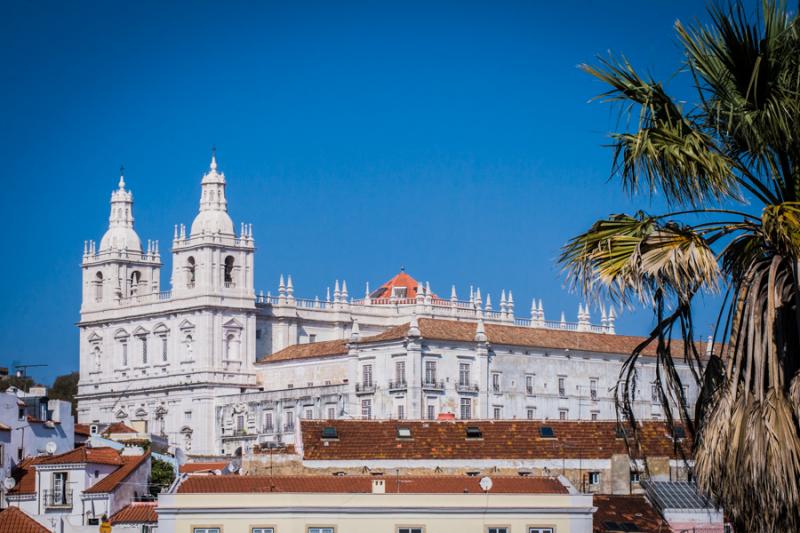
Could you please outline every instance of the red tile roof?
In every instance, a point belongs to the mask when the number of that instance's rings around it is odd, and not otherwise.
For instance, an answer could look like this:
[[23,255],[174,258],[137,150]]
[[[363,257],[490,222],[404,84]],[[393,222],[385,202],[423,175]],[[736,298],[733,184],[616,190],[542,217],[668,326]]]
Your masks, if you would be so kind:
[[76,435],[87,436],[91,436],[90,426],[88,424],[84,424],[76,423],[74,426],[74,432]]
[[179,473],[187,473],[206,472],[216,470],[223,470],[229,465],[229,461],[216,461],[218,462],[194,463],[186,463],[180,466]]
[[0,533],[50,533],[50,530],[40,524],[17,507],[10,506],[0,512]]
[[46,457],[36,457],[32,458],[26,458],[15,467],[12,472],[12,476],[16,482],[15,487],[8,493],[12,495],[34,494],[36,491],[36,477],[34,465],[39,463]]
[[[485,328],[488,341],[493,344],[555,350],[585,351],[624,355],[629,355],[646,338],[635,336],[630,336],[492,324],[486,324]],[[331,357],[348,354],[348,340],[333,340],[313,343],[294,345],[262,358],[258,363],[267,364],[274,362],[299,359]],[[461,342],[474,342],[476,322],[431,319],[419,319],[419,328],[423,339]],[[379,334],[361,339],[358,344],[404,340],[407,336],[410,324],[403,324],[391,328]],[[642,352],[646,356],[654,356],[656,347],[654,343]],[[673,346],[674,353],[682,353],[682,342],[675,340]]]
[[632,524],[636,527],[635,531],[643,533],[658,533],[672,531],[667,524],[644,496],[638,495],[594,495],[593,504],[598,508],[593,517],[593,533],[606,533],[624,531],[630,531],[630,529],[620,528],[621,524],[627,523]]
[[[627,454],[624,438],[617,438],[617,423],[613,421],[558,421],[524,420],[502,421],[481,420],[467,421],[459,420],[421,421],[301,420],[300,424],[304,460],[410,460],[427,459],[431,460],[556,459],[605,459],[617,454]],[[682,457],[676,454],[665,423],[648,421],[641,424],[641,435],[644,455],[648,457]],[[466,439],[466,427],[478,427],[482,433],[481,439]],[[322,430],[326,427],[336,428],[338,439],[322,439]],[[412,439],[397,439],[397,427],[410,428]],[[539,429],[546,425],[553,429],[556,438],[541,438]]]
[[403,299],[415,299],[418,291],[421,286],[420,282],[414,279],[403,270],[400,272],[369,295],[371,299],[388,299],[392,297],[393,292],[393,288],[397,287],[406,289],[406,294]]
[[[177,493],[248,493],[257,492],[312,493],[372,493],[372,481],[379,478],[375,476],[190,476],[181,483]],[[441,494],[482,493],[479,483],[481,478],[474,477],[441,475],[443,476],[388,476],[382,479],[386,482],[385,492],[390,493],[420,493]],[[550,477],[529,477],[493,476],[491,493],[543,494],[565,494],[569,491],[558,479]]]
[[133,502],[110,517],[110,521],[112,525],[123,524],[153,524],[158,522],[158,516],[156,511],[157,507],[157,502]]
[[114,465],[122,465],[123,461],[118,451],[109,447],[89,448],[85,447],[81,447],[58,455],[40,457],[40,464],[82,464],[86,463]]
[[111,424],[103,431],[103,435],[115,434],[120,433],[139,433],[134,429],[121,422],[116,422]]
[[348,352],[347,341],[343,340],[320,341],[319,342],[293,345],[256,361],[256,364],[266,364],[280,361],[326,357],[338,355],[346,355]]
[[135,456],[122,456],[122,466],[105,477],[85,491],[85,493],[108,493],[112,492],[124,481],[140,467],[145,461],[149,461],[150,457],[149,451],[141,455]]

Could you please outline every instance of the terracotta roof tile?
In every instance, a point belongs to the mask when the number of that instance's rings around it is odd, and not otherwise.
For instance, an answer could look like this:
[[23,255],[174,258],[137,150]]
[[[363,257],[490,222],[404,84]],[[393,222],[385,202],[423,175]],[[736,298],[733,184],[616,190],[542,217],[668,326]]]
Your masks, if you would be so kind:
[[[372,482],[377,476],[190,476],[181,483],[177,493],[240,493],[263,492],[305,493],[372,493]],[[483,493],[479,485],[480,479],[476,477],[441,475],[443,476],[388,476],[383,478],[386,483],[385,492],[390,493],[428,493],[432,494],[461,493]],[[552,494],[565,494],[569,491],[558,479],[550,477],[525,477],[493,476],[491,493]]]
[[640,495],[594,495],[593,504],[598,508],[593,517],[593,533],[606,533],[632,530],[629,528],[625,529],[618,526],[627,523],[636,526],[635,532],[650,533],[672,531],[669,527],[645,497]]
[[50,533],[50,531],[17,507],[10,506],[0,512],[0,533]]
[[16,480],[16,486],[8,493],[13,495],[34,494],[36,491],[36,477],[34,465],[39,463],[45,457],[37,457],[33,458],[26,458],[13,469],[11,475]]
[[[638,345],[644,341],[646,337],[618,335],[492,324],[485,324],[488,341],[493,344],[557,350],[586,351],[624,355],[629,355]],[[348,353],[348,340],[333,340],[290,346],[258,361],[263,364],[288,360],[340,356]],[[476,322],[432,319],[419,319],[420,333],[424,339],[460,342],[474,342]],[[391,328],[379,334],[361,339],[358,344],[402,340],[407,337],[409,324],[403,324]],[[655,356],[655,343],[643,351],[643,355]],[[682,352],[683,342],[675,340],[672,347],[678,353]]]
[[123,524],[153,524],[158,522],[158,516],[156,511],[157,507],[157,502],[133,502],[110,517],[110,521],[112,525]]
[[392,297],[393,289],[396,287],[406,289],[406,294],[403,299],[415,299],[421,284],[409,275],[403,270],[400,272],[369,295],[370,299],[388,299]]
[[105,477],[85,491],[85,493],[106,493],[113,492],[117,487],[121,483],[139,468],[145,461],[149,461],[150,457],[150,451],[137,456],[122,456],[122,466]]
[[[301,427],[304,460],[404,460],[427,459],[451,460],[488,459],[556,459],[567,458],[600,459],[627,453],[624,438],[617,438],[617,423],[613,421],[566,421],[516,420],[510,421],[464,420],[419,421],[301,420]],[[640,426],[644,454],[648,457],[682,457],[675,450],[664,422],[645,422]],[[482,439],[466,439],[466,427],[476,427],[481,430]],[[338,439],[322,439],[322,430],[326,427],[336,428]],[[553,429],[556,438],[541,438],[539,429],[545,425]],[[410,428],[411,439],[397,439],[397,427]]]
[[90,426],[88,424],[84,424],[76,423],[74,426],[74,432],[76,435],[87,436],[91,436]]
[[180,466],[180,473],[186,473],[207,472],[215,470],[223,470],[229,465],[229,461],[219,461],[215,462],[209,462],[203,463],[199,462],[193,463],[186,463]]
[[347,341],[343,340],[320,341],[319,342],[293,345],[261,359],[256,362],[256,364],[266,364],[280,361],[324,357],[340,355],[344,355],[348,353]]
[[58,455],[40,457],[40,464],[81,464],[86,463],[116,465],[122,465],[123,461],[118,451],[109,447],[89,448],[85,447],[81,447]]
[[115,434],[124,433],[139,433],[134,429],[121,422],[116,422],[111,424],[103,431],[103,435]]

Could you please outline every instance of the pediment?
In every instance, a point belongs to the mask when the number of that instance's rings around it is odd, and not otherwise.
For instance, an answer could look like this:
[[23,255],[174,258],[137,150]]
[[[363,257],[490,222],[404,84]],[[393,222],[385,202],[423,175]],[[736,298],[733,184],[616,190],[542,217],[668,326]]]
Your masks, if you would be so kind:
[[187,426],[183,426],[180,430],[180,434],[181,433],[185,435],[190,435],[193,433],[193,429],[191,427]]
[[142,408],[140,408],[135,411],[136,416],[140,418],[147,417],[148,413],[146,409]]
[[128,417],[128,415],[125,411],[124,409],[119,409],[116,413],[115,417],[116,416],[119,419],[124,419]]
[[185,319],[180,323],[179,328],[183,330],[190,329],[194,329],[195,325],[187,319]]
[[235,318],[231,318],[223,324],[223,327],[228,328],[243,329],[243,325],[237,320]]
[[138,336],[142,335],[146,335],[150,332],[148,330],[141,326],[139,326],[133,331],[133,335]]
[[121,328],[115,331],[114,337],[117,339],[120,339],[129,337],[129,333],[123,328]]
[[159,333],[167,333],[169,332],[169,328],[163,323],[159,323],[153,328],[153,332],[158,334]]
[[102,341],[102,336],[101,336],[96,332],[92,332],[90,336],[89,334],[88,340],[90,343],[94,343]]

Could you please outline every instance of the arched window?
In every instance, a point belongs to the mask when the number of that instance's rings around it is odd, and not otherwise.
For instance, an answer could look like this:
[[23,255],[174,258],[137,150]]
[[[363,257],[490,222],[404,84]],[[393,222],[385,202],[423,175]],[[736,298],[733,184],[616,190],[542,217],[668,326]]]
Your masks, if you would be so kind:
[[95,277],[94,284],[95,300],[98,302],[102,301],[103,293],[103,275],[101,272],[97,272]]
[[225,347],[227,360],[239,360],[239,342],[235,334],[231,333],[227,335]]
[[137,293],[138,287],[140,283],[141,277],[141,273],[138,271],[133,271],[131,274],[130,283],[131,291],[131,295],[135,295]]
[[195,284],[195,275],[196,267],[195,260],[192,256],[188,257],[186,265],[187,285],[188,288],[193,288]]
[[224,264],[224,281],[226,287],[231,287],[235,286],[233,282],[233,274],[234,264],[235,260],[233,256],[226,256]]

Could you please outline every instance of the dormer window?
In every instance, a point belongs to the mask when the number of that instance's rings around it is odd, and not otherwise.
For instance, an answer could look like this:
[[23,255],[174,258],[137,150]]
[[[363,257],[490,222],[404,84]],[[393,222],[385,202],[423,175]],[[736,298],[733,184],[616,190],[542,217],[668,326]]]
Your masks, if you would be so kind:
[[400,439],[411,439],[412,435],[411,433],[411,429],[408,427],[398,427],[397,430],[397,438]]
[[393,298],[402,299],[407,298],[407,288],[405,287],[393,287],[392,290],[392,296]]

